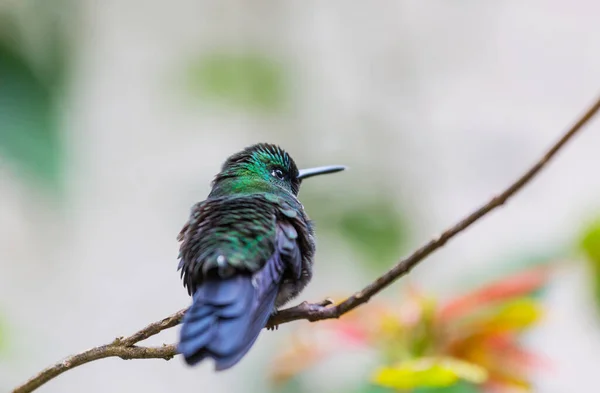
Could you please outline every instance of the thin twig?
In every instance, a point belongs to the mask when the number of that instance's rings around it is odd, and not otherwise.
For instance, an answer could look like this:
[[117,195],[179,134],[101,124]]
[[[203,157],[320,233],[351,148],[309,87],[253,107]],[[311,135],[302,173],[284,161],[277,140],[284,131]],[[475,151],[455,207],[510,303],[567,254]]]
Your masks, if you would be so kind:
[[69,370],[89,362],[109,357],[119,357],[123,359],[161,359],[169,360],[177,354],[174,345],[165,345],[161,347],[145,347],[131,346],[127,347],[116,343],[112,343],[107,345],[99,346],[69,357],[62,361],[44,370],[34,377],[22,385],[13,390],[13,393],[21,393],[30,392],[36,389],[50,380]]
[[158,347],[145,347],[135,346],[135,344],[150,337],[179,324],[184,314],[187,309],[183,309],[172,315],[160,321],[152,323],[130,336],[116,338],[112,343],[105,345],[93,348],[67,358],[45,369],[20,386],[14,389],[12,393],[27,393],[33,391],[50,380],[69,370],[84,364],[107,357],[119,357],[126,360],[133,359],[160,359],[169,360],[174,357],[177,353],[175,345],[165,345]]
[[[526,172],[503,192],[473,212],[465,218],[400,261],[387,272],[361,290],[335,306],[328,300],[315,304],[304,302],[297,306],[280,311],[270,319],[267,327],[271,328],[291,321],[300,320],[316,321],[336,318],[367,302],[372,297],[401,277],[410,272],[418,263],[443,246],[452,238],[495,209],[501,206],[536,176],[540,171],[559,151],[600,109],[600,98],[599,98],[560,139]],[[40,372],[24,384],[14,389],[12,393],[28,393],[68,370],[92,361],[108,357],[120,357],[124,359],[146,359],[153,358],[169,360],[177,354],[175,345],[165,345],[161,347],[141,347],[134,344],[179,324],[186,310],[184,309],[158,322],[153,323],[129,337],[116,339],[110,344],[94,348],[72,356]]]

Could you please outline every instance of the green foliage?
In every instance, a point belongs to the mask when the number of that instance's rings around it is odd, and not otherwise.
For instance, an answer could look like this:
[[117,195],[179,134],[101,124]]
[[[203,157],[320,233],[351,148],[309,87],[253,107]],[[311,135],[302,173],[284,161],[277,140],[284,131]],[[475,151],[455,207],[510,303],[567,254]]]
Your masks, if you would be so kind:
[[600,262],[600,219],[597,219],[585,228],[583,232],[581,237],[580,244],[582,249],[586,254],[588,258],[594,261]]
[[600,217],[592,222],[585,228],[580,236],[579,245],[580,249],[583,251],[587,258],[588,266],[591,271],[590,278],[592,284],[595,297],[597,304],[600,305]]
[[61,164],[61,143],[56,123],[51,91],[36,74],[29,63],[21,56],[7,47],[0,45],[0,152],[15,164],[16,168],[49,186],[57,186],[59,179]]
[[353,393],[389,393],[394,392],[394,390],[384,387],[379,386],[372,384],[367,384],[352,392]]
[[414,393],[480,393],[481,389],[476,385],[466,382],[462,381],[451,386],[446,387],[430,388],[418,388],[414,390]]
[[229,105],[241,107],[245,109],[255,109],[272,112],[280,109],[286,97],[286,93],[283,70],[278,63],[260,53],[238,54],[218,52],[202,57],[199,62],[193,64],[190,70],[190,83],[193,90],[198,92],[203,97]]
[[6,328],[3,320],[0,317],[0,353],[2,353],[6,348]]
[[321,196],[307,194],[301,197],[311,217],[316,220],[318,230],[341,236],[353,250],[357,253],[368,267],[378,272],[384,267],[388,267],[397,260],[405,249],[409,238],[409,223],[395,202],[384,196],[376,196],[371,199],[357,198],[349,198],[340,203],[333,203],[329,200],[321,200]]
[[397,259],[407,239],[407,226],[405,221],[391,201],[381,200],[361,204],[345,211],[339,218],[338,225],[339,233],[346,238],[349,244],[362,254],[365,259],[369,259],[378,270],[382,266],[388,266],[392,261]]

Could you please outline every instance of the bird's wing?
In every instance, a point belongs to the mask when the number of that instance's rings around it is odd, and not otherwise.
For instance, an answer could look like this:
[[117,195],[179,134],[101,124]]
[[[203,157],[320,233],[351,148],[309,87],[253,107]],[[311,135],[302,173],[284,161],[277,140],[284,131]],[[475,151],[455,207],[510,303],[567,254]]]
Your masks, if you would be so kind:
[[189,293],[192,295],[210,271],[217,271],[223,278],[235,272],[256,273],[278,253],[281,265],[276,269],[285,269],[285,275],[300,276],[302,259],[298,240],[298,231],[303,229],[302,212],[298,212],[285,198],[267,193],[222,197],[204,201],[194,206],[189,219],[178,237],[181,242],[179,270]]

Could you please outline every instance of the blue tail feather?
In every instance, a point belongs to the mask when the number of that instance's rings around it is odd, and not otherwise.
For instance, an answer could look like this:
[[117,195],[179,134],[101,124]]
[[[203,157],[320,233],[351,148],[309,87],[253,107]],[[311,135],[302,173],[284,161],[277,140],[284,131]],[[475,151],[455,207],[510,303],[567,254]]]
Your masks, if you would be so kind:
[[275,303],[283,271],[282,261],[276,253],[256,275],[238,274],[225,279],[219,277],[207,278],[197,290],[193,297],[192,305],[184,317],[178,350],[189,365],[195,365],[207,357],[214,358],[216,370],[225,370],[236,364],[249,350],[266,324],[275,307]]
[[213,331],[212,326],[217,320],[216,316],[210,314],[205,317],[201,319],[194,321],[188,321],[187,328],[181,332],[182,338],[187,339],[193,339],[197,340]]

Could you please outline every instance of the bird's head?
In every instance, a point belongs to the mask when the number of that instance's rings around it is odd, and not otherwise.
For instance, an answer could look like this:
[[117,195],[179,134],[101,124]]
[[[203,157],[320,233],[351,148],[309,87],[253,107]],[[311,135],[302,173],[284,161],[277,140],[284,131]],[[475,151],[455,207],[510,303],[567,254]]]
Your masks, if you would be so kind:
[[294,161],[288,153],[277,145],[262,143],[251,146],[229,157],[222,166],[221,170],[214,179],[212,195],[219,194],[262,192],[271,192],[275,190],[284,190],[296,196],[298,194],[301,182],[306,178],[318,175],[338,172],[347,168],[343,166],[327,166],[298,170]]

